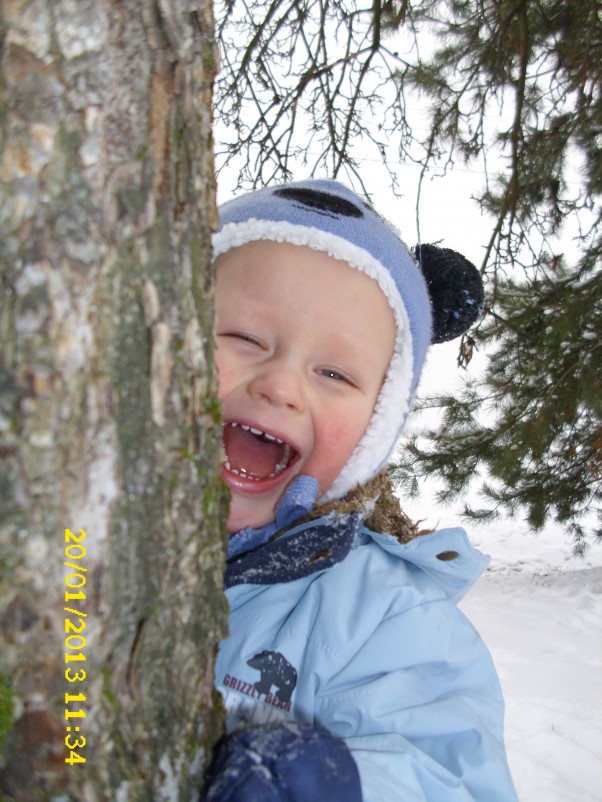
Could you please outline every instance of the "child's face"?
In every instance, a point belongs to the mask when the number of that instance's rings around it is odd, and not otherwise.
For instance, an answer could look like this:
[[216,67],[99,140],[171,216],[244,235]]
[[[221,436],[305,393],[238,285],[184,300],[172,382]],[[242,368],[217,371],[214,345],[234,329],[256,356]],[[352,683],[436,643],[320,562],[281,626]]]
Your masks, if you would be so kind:
[[219,397],[223,407],[226,460],[221,472],[232,493],[229,528],[232,532],[248,526],[259,527],[273,520],[275,505],[292,478],[302,473],[312,475],[319,483],[320,495],[326,492],[343,468],[367,427],[395,345],[395,325],[392,311],[376,282],[357,270],[316,250],[261,240],[231,250],[217,259],[217,343],[216,358],[219,380]]

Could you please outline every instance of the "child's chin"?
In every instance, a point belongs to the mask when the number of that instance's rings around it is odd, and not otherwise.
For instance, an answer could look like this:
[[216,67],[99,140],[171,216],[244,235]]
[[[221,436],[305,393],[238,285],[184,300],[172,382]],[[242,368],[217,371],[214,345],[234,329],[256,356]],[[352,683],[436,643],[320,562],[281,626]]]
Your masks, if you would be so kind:
[[250,505],[247,499],[238,499],[234,493],[232,496],[229,516],[227,522],[227,527],[229,531],[234,533],[246,528],[258,529],[274,520],[274,509],[273,505]]

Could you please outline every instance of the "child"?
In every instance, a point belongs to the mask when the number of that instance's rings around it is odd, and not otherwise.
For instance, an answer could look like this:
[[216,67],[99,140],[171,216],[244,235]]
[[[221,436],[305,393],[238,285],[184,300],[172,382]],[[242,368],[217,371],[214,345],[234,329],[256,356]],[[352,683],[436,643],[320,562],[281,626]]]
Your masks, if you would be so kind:
[[480,638],[455,605],[487,566],[487,558],[471,548],[461,528],[423,534],[402,515],[382,469],[396,444],[414,396],[429,343],[451,339],[466,330],[482,309],[482,288],[477,270],[455,252],[428,246],[417,249],[421,267],[391,227],[354,193],[336,182],[312,180],[254,192],[224,205],[214,242],[217,276],[217,363],[224,418],[224,480],[232,492],[226,590],[230,606],[230,635],[220,644],[215,679],[226,706],[228,734],[220,744],[201,798],[207,802],[419,802],[511,802],[516,799],[507,765],[502,736],[503,702],[492,661]]

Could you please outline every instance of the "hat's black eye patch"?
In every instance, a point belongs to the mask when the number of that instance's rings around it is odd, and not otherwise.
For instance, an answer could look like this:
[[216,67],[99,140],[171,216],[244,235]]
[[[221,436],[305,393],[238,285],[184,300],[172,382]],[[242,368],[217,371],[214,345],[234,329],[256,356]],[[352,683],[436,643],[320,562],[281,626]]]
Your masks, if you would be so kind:
[[293,201],[318,212],[330,216],[342,216],[360,218],[364,216],[362,210],[350,201],[335,195],[313,189],[294,187],[284,187],[275,190],[273,194],[280,197]]

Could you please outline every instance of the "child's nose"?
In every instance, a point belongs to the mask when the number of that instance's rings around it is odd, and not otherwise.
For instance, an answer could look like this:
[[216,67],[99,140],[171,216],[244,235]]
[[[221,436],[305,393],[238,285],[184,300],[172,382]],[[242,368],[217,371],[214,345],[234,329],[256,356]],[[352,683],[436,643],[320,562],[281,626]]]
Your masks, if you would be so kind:
[[290,368],[274,366],[268,366],[251,380],[248,387],[250,393],[253,398],[265,401],[277,407],[286,407],[296,411],[303,411],[305,404],[302,379],[298,372]]

